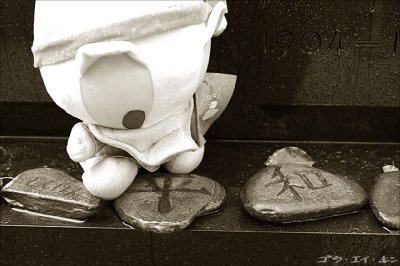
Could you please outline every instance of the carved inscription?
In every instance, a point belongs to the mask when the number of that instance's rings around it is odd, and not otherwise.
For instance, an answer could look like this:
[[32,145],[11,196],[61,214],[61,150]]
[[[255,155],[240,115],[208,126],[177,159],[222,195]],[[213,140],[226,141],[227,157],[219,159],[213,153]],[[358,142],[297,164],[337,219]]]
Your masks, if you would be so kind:
[[[272,166],[273,168],[272,179],[276,179],[265,185],[266,189],[267,188],[280,183],[283,183],[283,188],[276,194],[279,196],[288,190],[292,193],[295,200],[302,202],[304,201],[297,189],[307,189],[306,188],[313,190],[322,189],[330,186],[333,184],[330,184],[318,169],[312,169],[305,171],[300,172],[296,172],[292,175],[284,175],[281,170],[281,166]],[[293,184],[290,183],[290,179],[297,178],[295,177],[299,177],[304,183],[306,187]],[[312,182],[312,176],[315,176],[321,182],[317,185]]]
[[2,191],[7,202],[12,205],[22,209],[44,214],[49,215],[67,218],[80,219],[84,219],[92,215],[97,211],[101,204],[101,200],[90,194],[85,188],[82,182],[76,179],[64,172],[53,168],[34,168],[21,173],[5,186]]
[[[310,30],[299,34],[284,30],[276,32],[275,33],[268,30],[263,31],[263,39],[264,54],[267,54],[268,47],[272,48],[274,44],[278,48],[283,50],[282,53],[277,57],[283,58],[287,55],[290,49],[295,48],[300,49],[304,54],[311,55],[318,53],[322,48],[333,49],[337,49],[339,57],[345,48],[341,38],[343,38],[341,30],[336,29],[332,32],[322,36],[318,31]],[[357,40],[352,46],[349,42],[347,49],[358,51],[361,48],[378,48],[382,44],[378,41],[369,40],[363,41]],[[397,52],[399,44],[399,31],[393,33],[393,56],[397,56]]]
[[280,57],[281,58],[285,57],[290,48],[291,48],[294,41],[294,38],[292,33],[288,31],[280,31],[276,36],[276,40],[275,38],[276,44],[279,48],[284,49],[284,50]]
[[65,183],[58,180],[47,180],[37,176],[25,183],[25,185],[32,189],[32,190],[36,190],[52,192],[55,194],[71,197],[72,198],[84,192],[82,186],[80,186],[77,182],[76,184],[72,183]]
[[299,201],[303,201],[302,197],[300,195],[295,188],[299,188],[304,189],[304,186],[292,185],[289,180],[289,176],[285,176],[281,171],[281,166],[272,166],[274,169],[273,176],[272,174],[272,179],[279,178],[273,181],[264,186],[267,188],[271,186],[276,184],[283,183],[283,186],[280,192],[278,192],[277,196],[283,194],[286,190],[290,189],[289,190],[293,195],[295,199]]
[[318,52],[320,49],[322,45],[322,39],[319,33],[315,31],[308,31],[301,36],[300,41],[300,47],[302,52],[311,55]]
[[356,86],[358,81],[360,70],[361,60],[362,48],[364,48],[371,49],[380,47],[380,43],[375,41],[367,40],[369,41],[358,41],[355,43],[353,61],[352,66],[353,70],[351,75],[350,84],[350,89],[353,90]]
[[[309,170],[311,171],[300,172],[296,172],[296,175],[301,177],[303,181],[307,186],[309,189],[314,190],[315,190],[328,187],[332,185],[333,184],[328,183],[328,182],[321,172],[317,170]],[[320,186],[316,186],[312,183],[308,175],[313,175],[317,176],[317,177],[321,183],[321,185]]]
[[[338,54],[340,57],[341,53],[342,48],[343,50],[342,42],[341,33],[340,35],[340,30],[336,29],[330,43],[328,47],[328,49],[336,49],[338,50]],[[337,42],[337,48],[335,48],[335,43]],[[336,40],[337,37],[337,41]]]
[[[149,185],[151,189],[133,189],[128,191],[131,192],[158,193],[160,194],[158,202],[157,211],[161,214],[166,214],[172,211],[170,200],[170,192],[185,192],[198,193],[211,196],[211,193],[207,189],[203,187],[199,189],[195,189],[187,188],[185,187],[192,183],[192,177],[188,176],[186,177],[165,177],[162,186],[159,186],[156,181],[157,177],[153,178],[147,178],[146,181],[148,185]],[[177,178],[184,178],[183,182],[176,186],[172,186],[172,181]]]

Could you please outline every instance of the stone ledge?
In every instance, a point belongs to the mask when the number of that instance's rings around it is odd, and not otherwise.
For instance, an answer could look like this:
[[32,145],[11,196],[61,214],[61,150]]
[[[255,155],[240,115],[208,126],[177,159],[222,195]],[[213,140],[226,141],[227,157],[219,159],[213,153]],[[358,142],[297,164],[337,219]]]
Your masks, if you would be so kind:
[[[277,149],[287,146],[296,146],[305,150],[316,162],[315,167],[346,176],[357,182],[368,192],[384,164],[400,164],[400,144],[358,143],[277,142],[258,142],[208,141],[204,161],[195,173],[215,179],[226,188],[227,200],[222,211],[198,218],[184,231],[171,234],[154,234],[130,228],[122,223],[110,204],[106,204],[99,214],[90,218],[83,225],[39,217],[13,211],[5,202],[1,202],[0,213],[1,265],[19,264],[46,265],[130,264],[147,265],[167,264],[174,265],[261,265],[312,265],[329,255],[342,257],[341,265],[351,264],[359,256],[364,257],[369,256],[368,264],[373,265],[384,256],[400,259],[400,253],[397,248],[400,243],[400,232],[387,230],[376,220],[368,205],[356,213],[312,222],[285,224],[268,223],[259,221],[249,216],[241,210],[239,199],[239,190],[248,178],[260,169],[268,156]],[[78,178],[81,173],[80,167],[68,159],[65,150],[66,139],[1,138],[1,144],[7,152],[1,159],[0,172],[2,176],[12,176],[30,168],[47,166],[61,169]]]
[[[269,139],[287,141],[343,141],[398,142],[400,131],[400,107],[372,106],[299,105],[262,105],[230,104],[221,116],[213,125],[207,135],[207,139],[223,139],[262,140]],[[0,136],[68,136],[73,125],[80,121],[69,115],[52,102],[43,103],[27,102],[0,102],[0,113],[3,117],[0,121]]]

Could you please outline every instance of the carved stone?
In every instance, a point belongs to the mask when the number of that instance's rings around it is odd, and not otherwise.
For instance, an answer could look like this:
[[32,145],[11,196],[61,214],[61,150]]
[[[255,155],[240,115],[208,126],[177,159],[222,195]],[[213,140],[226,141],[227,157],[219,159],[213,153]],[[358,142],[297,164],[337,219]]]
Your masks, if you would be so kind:
[[[319,219],[354,211],[364,206],[367,201],[367,196],[364,190],[356,183],[346,178],[335,175],[311,166],[313,163],[308,155],[303,151],[294,147],[284,149],[277,152],[273,156],[280,153],[290,153],[291,155],[286,154],[272,160],[271,155],[267,163],[268,165],[249,179],[242,189],[240,195],[243,208],[252,215],[262,220],[276,222],[292,222]],[[296,157],[300,153],[304,160],[294,159],[293,163],[289,162],[291,156]]]
[[193,174],[174,174],[154,173],[136,177],[132,185],[118,198],[114,202],[114,207],[123,221],[134,226],[144,230],[163,233],[181,230],[189,225],[195,217],[217,210],[222,204],[225,198],[225,191],[223,187],[215,181],[208,178]]
[[10,182],[4,186],[1,192],[7,202],[13,206],[31,211],[50,215],[76,219],[84,219],[94,214],[100,206],[101,200],[91,195],[84,187],[83,183],[77,180],[65,173],[59,170],[50,168],[38,168],[23,172],[16,177]]
[[384,173],[378,176],[373,187],[370,192],[370,197],[369,202],[372,210],[378,220],[388,227],[395,229],[400,229],[400,171]]

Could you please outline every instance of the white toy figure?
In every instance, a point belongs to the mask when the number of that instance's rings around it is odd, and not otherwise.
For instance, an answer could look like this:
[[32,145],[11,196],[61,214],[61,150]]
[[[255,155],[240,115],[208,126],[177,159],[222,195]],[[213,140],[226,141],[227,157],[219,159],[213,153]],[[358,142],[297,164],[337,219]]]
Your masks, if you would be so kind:
[[219,34],[227,27],[224,15],[227,11],[225,1],[37,1],[35,9],[34,40],[32,48],[35,66],[39,67],[46,89],[56,104],[73,116],[83,120],[73,127],[67,146],[67,151],[71,159],[81,164],[84,170],[82,178],[86,188],[95,196],[109,200],[120,196],[134,180],[140,166],[150,171],[156,170],[164,163],[168,171],[176,173],[189,173],[200,164],[204,153],[204,140],[203,135],[224,109],[232,94],[235,78],[228,75],[228,90],[220,90],[212,85],[212,75],[208,76],[209,81],[202,84],[208,64],[211,37]]

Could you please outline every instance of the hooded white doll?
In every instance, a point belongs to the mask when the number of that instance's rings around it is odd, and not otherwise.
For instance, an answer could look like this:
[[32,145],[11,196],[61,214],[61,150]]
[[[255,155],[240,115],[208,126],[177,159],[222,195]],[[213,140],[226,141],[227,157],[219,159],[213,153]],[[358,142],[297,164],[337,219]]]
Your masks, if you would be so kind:
[[35,67],[39,67],[46,89],[56,104],[72,115],[83,121],[73,127],[66,149],[71,159],[81,164],[84,170],[82,178],[85,186],[93,195],[105,199],[113,199],[122,194],[133,181],[140,166],[152,172],[164,163],[168,171],[176,173],[189,173],[200,164],[204,153],[204,140],[203,135],[224,109],[232,94],[235,78],[224,74],[228,89],[221,90],[219,86],[213,85],[213,75],[208,75],[203,83],[208,63],[211,37],[220,34],[226,27],[225,14],[227,10],[225,1],[106,1],[37,1],[35,9],[34,40],[32,50],[34,57]]

